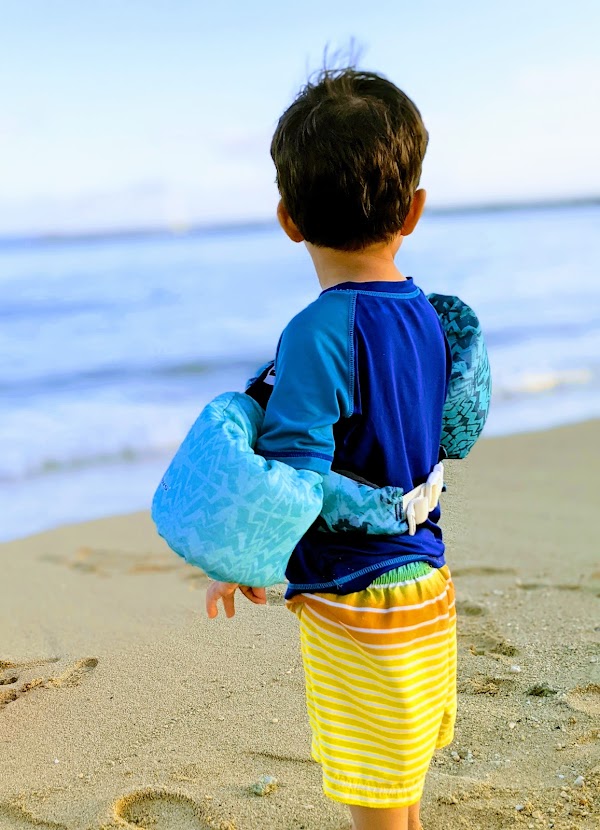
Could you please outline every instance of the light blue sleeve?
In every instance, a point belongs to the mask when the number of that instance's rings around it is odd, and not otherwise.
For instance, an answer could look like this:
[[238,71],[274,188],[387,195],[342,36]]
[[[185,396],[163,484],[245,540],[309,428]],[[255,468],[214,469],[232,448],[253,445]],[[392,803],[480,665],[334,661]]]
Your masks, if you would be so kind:
[[349,417],[353,410],[354,370],[353,331],[355,296],[352,292],[331,292],[323,295],[294,318],[283,332],[276,357],[274,388],[266,408],[264,425],[255,450],[265,458],[279,460],[297,469],[311,470],[324,475],[330,471],[334,453],[333,426],[343,417]]

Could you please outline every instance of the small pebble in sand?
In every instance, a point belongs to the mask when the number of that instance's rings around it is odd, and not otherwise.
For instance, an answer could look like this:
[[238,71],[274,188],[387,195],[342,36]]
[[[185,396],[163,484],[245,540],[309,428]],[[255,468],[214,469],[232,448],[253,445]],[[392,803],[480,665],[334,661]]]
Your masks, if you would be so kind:
[[54,760],[54,764],[58,764],[60,763],[59,759],[55,758]]
[[578,775],[573,782],[574,786],[580,787],[584,785],[585,781],[583,776],[582,775]]
[[508,725],[509,729],[511,729],[511,730],[515,728],[517,724],[515,723],[517,722],[509,722]]
[[275,718],[277,717],[271,719],[271,723],[277,724],[278,722],[279,724],[279,718]]
[[78,776],[78,778],[82,779],[84,778],[84,774],[83,773],[79,773]]
[[264,796],[278,788],[278,780],[273,775],[263,775],[258,781],[251,785],[250,789],[252,793],[260,796]]
[[518,812],[520,812],[524,810],[524,805],[522,804],[519,804],[515,805],[515,810]]
[[521,667],[518,665],[511,665],[509,670],[510,670],[511,673],[513,673],[517,674],[521,672]]
[[452,750],[450,754],[453,760],[457,762],[460,762],[461,759],[459,753],[454,750]]

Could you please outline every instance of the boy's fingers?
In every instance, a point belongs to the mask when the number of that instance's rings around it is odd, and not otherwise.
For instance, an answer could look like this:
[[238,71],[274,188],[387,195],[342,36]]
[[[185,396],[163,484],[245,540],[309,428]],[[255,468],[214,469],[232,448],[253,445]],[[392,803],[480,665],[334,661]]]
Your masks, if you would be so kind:
[[207,589],[205,601],[207,614],[210,619],[217,617],[218,613],[217,598],[215,595],[214,585],[210,585],[208,589]]
[[266,604],[267,601],[266,596],[266,588],[261,588],[245,586],[240,586],[240,589],[247,599],[251,601],[256,604]]
[[222,596],[225,612],[227,617],[230,618],[235,615],[235,610],[234,599],[235,591],[233,592]]
[[259,605],[267,605],[267,588],[253,588],[252,592],[254,596],[251,602],[255,602]]
[[258,604],[266,604],[267,600],[266,593],[266,588],[253,588],[252,590],[253,596],[252,601]]
[[209,586],[206,593],[205,601],[207,614],[210,619],[215,618],[218,614],[218,600],[222,598],[227,617],[233,617],[235,612],[233,602],[233,597],[238,586],[238,583],[229,583],[214,581]]

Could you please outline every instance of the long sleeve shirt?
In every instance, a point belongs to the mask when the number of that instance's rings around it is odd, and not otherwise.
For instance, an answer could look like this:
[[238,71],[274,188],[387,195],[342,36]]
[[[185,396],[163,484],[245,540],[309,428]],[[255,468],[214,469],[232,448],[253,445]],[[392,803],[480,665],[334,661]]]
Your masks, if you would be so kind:
[[[451,354],[438,316],[422,291],[410,279],[394,282],[343,283],[322,292],[318,299],[293,318],[281,336],[275,362],[273,389],[266,406],[264,426],[255,451],[269,459],[277,459],[297,469],[308,469],[326,475],[332,468],[361,478],[378,486],[395,485],[407,492],[425,480],[438,459],[444,405],[451,368]],[[352,531],[328,534],[314,525],[295,548],[285,573],[289,582],[287,598],[304,591],[322,591],[343,594],[364,589],[376,577],[400,565],[421,560],[440,568],[445,560],[438,505],[414,535],[378,536]]]

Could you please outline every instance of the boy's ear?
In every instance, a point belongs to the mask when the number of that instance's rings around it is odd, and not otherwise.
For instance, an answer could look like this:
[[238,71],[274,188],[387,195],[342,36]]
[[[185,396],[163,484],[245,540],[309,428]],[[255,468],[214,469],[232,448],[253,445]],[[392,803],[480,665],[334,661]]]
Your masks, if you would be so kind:
[[290,216],[281,199],[277,208],[277,218],[282,228],[288,237],[293,241],[297,243],[305,241],[303,236]]
[[403,236],[408,236],[413,232],[423,212],[426,201],[426,191],[421,188],[416,191],[412,199],[410,208],[400,233]]

